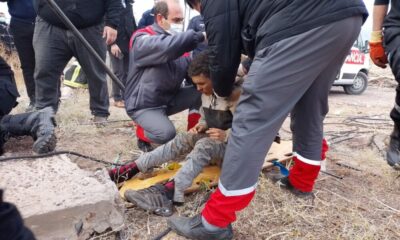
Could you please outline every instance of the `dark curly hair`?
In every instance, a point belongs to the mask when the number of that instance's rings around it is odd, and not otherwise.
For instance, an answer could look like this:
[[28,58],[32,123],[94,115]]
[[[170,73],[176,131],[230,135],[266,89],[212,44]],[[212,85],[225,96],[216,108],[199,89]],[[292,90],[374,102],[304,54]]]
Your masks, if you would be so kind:
[[204,51],[203,51],[196,56],[194,58],[191,63],[189,67],[188,72],[189,77],[198,76],[202,74],[208,78],[210,78],[209,62],[208,51],[206,50]]

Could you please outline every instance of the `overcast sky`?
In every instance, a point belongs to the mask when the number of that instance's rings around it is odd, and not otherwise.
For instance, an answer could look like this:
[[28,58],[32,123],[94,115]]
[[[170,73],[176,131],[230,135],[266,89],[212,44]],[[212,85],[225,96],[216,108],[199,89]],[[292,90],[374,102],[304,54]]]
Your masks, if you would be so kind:
[[[143,12],[149,9],[153,6],[154,2],[153,0],[135,0],[135,2],[133,6],[134,15],[137,21],[139,20]],[[369,32],[371,31],[372,27],[372,9],[374,0],[364,0],[365,3],[370,13],[370,16],[367,21],[364,25],[363,30],[363,36],[364,40],[368,39],[369,37]],[[0,12],[4,12],[9,19],[7,4],[8,3],[1,2],[0,5]],[[185,20],[187,20],[197,14],[195,11],[190,11],[187,7],[186,13]],[[184,0],[180,0],[183,7],[184,7]]]

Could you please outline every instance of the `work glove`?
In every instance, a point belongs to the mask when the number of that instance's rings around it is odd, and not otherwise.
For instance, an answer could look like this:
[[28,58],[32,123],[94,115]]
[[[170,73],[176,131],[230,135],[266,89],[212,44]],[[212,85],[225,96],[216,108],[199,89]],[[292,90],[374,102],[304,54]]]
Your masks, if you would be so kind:
[[386,68],[386,64],[388,63],[387,57],[384,49],[382,43],[383,36],[382,35],[382,31],[372,31],[370,40],[369,44],[370,48],[370,57],[374,64],[382,68]]

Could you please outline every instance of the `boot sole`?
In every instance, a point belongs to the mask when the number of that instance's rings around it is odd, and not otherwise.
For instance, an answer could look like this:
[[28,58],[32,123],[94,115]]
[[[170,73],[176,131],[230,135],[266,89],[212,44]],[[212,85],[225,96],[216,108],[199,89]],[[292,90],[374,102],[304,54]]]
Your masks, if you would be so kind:
[[41,154],[51,152],[56,148],[57,140],[57,139],[53,130],[50,136],[46,137],[48,138],[39,142],[36,141],[33,145],[33,151],[39,154]]

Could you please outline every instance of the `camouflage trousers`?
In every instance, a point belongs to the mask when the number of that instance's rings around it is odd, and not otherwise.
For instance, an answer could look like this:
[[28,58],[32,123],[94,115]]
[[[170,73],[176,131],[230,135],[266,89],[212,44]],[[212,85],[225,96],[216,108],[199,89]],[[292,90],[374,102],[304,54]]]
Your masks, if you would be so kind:
[[225,142],[218,141],[210,139],[204,134],[180,133],[172,140],[165,144],[158,147],[151,152],[145,153],[135,162],[141,172],[146,172],[154,167],[170,161],[183,160],[182,155],[186,155],[186,162],[178,171],[174,178],[175,183],[174,200],[176,202],[184,202],[184,190],[191,186],[194,179],[200,174],[204,167],[210,164],[211,162],[216,163],[220,163],[224,156],[226,146]]

